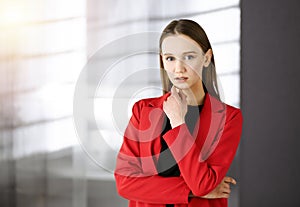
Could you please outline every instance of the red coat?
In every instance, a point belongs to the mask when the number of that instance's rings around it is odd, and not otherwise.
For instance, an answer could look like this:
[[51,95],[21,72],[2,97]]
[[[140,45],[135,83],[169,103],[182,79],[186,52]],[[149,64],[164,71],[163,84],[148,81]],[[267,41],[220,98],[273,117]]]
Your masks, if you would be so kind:
[[168,131],[163,137],[170,149],[177,163],[181,173],[180,177],[159,177],[156,167],[161,147],[160,136],[163,127],[164,113],[162,109],[163,102],[169,94],[156,98],[143,99],[134,104],[132,112],[133,113],[124,135],[124,140],[118,155],[115,176],[118,193],[123,197],[129,200],[129,207],[165,207],[165,204],[175,204],[175,207],[227,207],[227,198],[217,199],[187,198],[190,192],[197,196],[202,196],[207,194],[213,190],[221,181],[225,176],[233,159],[239,144],[242,127],[242,116],[240,110],[231,106],[224,104],[208,94],[205,95],[204,105],[200,114],[200,119],[196,124],[193,136],[189,131],[185,123]]

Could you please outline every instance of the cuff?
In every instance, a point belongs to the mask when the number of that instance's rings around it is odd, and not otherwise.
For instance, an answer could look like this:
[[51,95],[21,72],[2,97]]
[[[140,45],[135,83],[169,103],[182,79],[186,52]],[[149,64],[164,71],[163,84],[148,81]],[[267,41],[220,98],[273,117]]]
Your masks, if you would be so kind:
[[186,124],[187,123],[182,123],[184,124],[179,125],[165,133],[163,136],[164,139],[168,145],[169,146],[171,146],[173,143],[177,138],[177,137],[181,137],[182,136],[187,135],[191,136],[188,128]]

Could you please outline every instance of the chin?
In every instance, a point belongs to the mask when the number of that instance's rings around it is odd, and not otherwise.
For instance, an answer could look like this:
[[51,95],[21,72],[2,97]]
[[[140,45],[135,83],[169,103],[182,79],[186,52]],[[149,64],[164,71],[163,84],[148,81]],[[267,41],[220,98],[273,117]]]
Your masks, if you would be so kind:
[[173,84],[177,89],[184,90],[190,89],[189,85],[177,84]]

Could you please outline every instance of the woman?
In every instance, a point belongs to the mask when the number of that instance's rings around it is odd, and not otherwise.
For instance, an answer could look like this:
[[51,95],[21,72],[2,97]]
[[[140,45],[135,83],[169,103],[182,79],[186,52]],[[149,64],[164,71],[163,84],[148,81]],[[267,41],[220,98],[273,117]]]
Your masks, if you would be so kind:
[[203,29],[194,21],[182,19],[173,21],[164,29],[160,39],[160,57],[161,73],[164,95],[160,97],[141,100],[134,104],[130,121],[124,135],[124,140],[118,155],[115,173],[117,188],[120,195],[129,200],[129,207],[151,207],[192,207],[196,206],[207,207],[226,207],[230,191],[230,184],[236,184],[234,179],[226,175],[234,156],[239,143],[242,125],[242,116],[240,110],[221,102],[218,89],[212,49],[209,41]]

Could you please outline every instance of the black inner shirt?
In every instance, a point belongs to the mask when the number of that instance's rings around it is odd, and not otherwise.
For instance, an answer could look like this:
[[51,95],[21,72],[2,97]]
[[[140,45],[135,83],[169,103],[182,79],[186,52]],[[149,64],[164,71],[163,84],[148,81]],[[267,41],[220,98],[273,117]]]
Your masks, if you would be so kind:
[[[168,119],[166,115],[164,127],[163,129],[160,137],[161,145],[160,155],[158,160],[157,167],[158,175],[164,177],[176,177],[180,176],[180,171],[178,166],[170,150],[169,149],[167,144],[163,138],[163,135],[172,128],[171,127],[169,119]],[[193,134],[194,128],[197,121],[203,105],[199,105],[195,106],[188,105],[188,108],[187,113],[185,117],[185,122],[191,134]],[[172,207],[175,205],[171,204],[166,204],[166,207]]]

